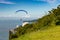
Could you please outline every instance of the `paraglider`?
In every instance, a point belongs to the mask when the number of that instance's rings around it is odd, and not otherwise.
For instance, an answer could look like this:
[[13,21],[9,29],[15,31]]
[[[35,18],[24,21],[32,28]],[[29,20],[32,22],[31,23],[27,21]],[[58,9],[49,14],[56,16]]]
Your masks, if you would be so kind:
[[21,11],[25,12],[27,14],[29,13],[25,10],[17,10],[16,13],[17,13]]
[[[20,18],[21,23],[22,21],[22,26],[26,25],[27,23],[28,25],[28,22],[24,22],[23,19],[24,18],[29,18],[30,17],[30,13],[29,15],[28,12],[25,10],[18,10],[14,13],[16,14],[21,11],[24,12],[25,12],[26,16],[25,14],[24,17]],[[15,26],[18,28],[20,26]]]
[[23,17],[28,18],[30,17],[30,13],[29,15],[28,12],[25,10],[18,10],[14,13],[16,14],[21,11],[24,12],[25,12],[26,15]]

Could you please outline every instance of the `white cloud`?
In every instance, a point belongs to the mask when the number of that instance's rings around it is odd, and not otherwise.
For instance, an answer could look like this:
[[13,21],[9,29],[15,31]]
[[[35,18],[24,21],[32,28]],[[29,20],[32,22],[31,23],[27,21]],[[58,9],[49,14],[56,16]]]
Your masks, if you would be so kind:
[[29,14],[26,15],[21,17],[24,18],[30,18],[31,15]]
[[42,1],[50,3],[54,3],[58,0],[34,0],[37,1]]
[[0,3],[5,4],[15,4],[15,3],[8,1],[4,0],[0,0]]
[[27,18],[28,18],[31,16],[29,15],[24,16]]
[[57,1],[55,0],[47,0],[48,3],[55,3]]

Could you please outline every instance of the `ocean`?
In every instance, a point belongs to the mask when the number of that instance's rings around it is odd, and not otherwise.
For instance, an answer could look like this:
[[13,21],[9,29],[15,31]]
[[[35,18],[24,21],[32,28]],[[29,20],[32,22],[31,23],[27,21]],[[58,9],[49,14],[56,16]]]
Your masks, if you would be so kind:
[[18,20],[0,20],[0,40],[9,40],[9,30],[12,29],[16,27],[16,25],[21,25],[22,23],[22,21]]

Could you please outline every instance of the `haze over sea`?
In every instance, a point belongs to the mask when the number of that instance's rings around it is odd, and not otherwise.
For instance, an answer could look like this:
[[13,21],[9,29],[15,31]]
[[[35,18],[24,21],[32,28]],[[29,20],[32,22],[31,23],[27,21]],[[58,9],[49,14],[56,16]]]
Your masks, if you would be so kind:
[[21,25],[22,22],[19,20],[0,20],[0,40],[8,40],[9,34],[9,29],[12,29],[16,27],[16,25]]
[[0,40],[9,40],[9,30],[12,29],[16,28],[17,25],[22,25],[22,21],[31,20],[36,19],[34,18],[23,18],[22,20],[18,19],[14,19],[6,18],[0,18]]

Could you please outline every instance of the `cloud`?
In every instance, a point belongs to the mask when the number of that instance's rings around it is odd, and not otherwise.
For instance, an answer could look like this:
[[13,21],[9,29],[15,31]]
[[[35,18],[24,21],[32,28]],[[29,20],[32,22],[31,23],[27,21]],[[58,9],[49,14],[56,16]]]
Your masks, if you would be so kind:
[[25,18],[30,18],[32,16],[30,14],[26,15],[24,17],[24,15],[20,17]]
[[49,3],[54,3],[58,0],[34,0],[37,1],[43,1]]
[[26,15],[25,18],[29,18],[30,16],[31,15]]
[[15,4],[15,3],[8,1],[4,0],[0,0],[0,3],[3,4]]
[[54,3],[58,0],[47,0],[48,3]]

